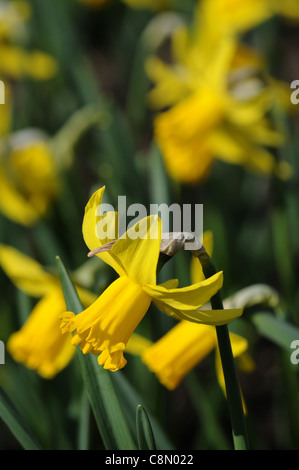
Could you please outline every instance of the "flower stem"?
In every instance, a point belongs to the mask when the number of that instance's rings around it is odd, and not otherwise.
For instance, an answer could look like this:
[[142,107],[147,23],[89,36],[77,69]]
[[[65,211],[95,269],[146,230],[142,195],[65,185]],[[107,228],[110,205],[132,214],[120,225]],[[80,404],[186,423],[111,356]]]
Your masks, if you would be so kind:
[[[229,334],[227,325],[216,326],[217,338],[225,381],[226,391],[229,410],[231,421],[234,445],[235,450],[248,450],[248,440],[240,388],[233,356]],[[202,246],[202,249],[195,253],[202,265],[203,272],[206,278],[210,277],[216,273],[215,268],[210,258]],[[211,299],[211,303],[212,309],[218,310],[223,308],[222,298],[220,292],[217,292]]]

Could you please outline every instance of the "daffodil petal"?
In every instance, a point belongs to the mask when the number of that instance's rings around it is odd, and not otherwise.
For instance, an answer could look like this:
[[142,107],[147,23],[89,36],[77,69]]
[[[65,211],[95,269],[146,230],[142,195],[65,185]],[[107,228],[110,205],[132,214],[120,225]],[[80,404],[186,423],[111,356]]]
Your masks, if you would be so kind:
[[235,357],[237,357],[241,355],[247,351],[248,347],[248,343],[247,339],[241,336],[234,333],[230,333],[230,337],[232,350],[234,358]]
[[33,205],[24,198],[21,193],[17,191],[6,177],[0,167],[0,211],[7,217],[13,221],[22,225],[27,226],[32,226],[40,216],[40,215]]
[[[116,212],[108,212],[101,217],[101,205],[103,196],[105,189],[105,185],[92,195],[86,206],[84,215],[82,228],[83,236],[85,242],[90,251],[92,251],[104,245],[118,237],[118,216]],[[96,253],[96,255],[107,264],[111,266],[119,275],[124,275],[125,271],[115,258],[111,256],[110,252]]]
[[6,245],[0,244],[0,266],[15,285],[21,290],[34,297],[40,297],[49,292],[53,289],[53,287],[58,285],[58,282],[54,276],[46,272],[42,266],[38,262],[14,248]]
[[179,310],[159,301],[155,301],[155,303],[159,309],[169,316],[170,316],[178,320],[185,320],[193,323],[209,325],[218,326],[226,324],[233,320],[235,318],[240,317],[243,313],[243,309],[233,309],[207,310],[203,309],[189,310]]
[[156,215],[152,215],[141,220],[127,231],[113,246],[111,250],[111,254],[123,268],[129,278],[137,283],[141,285],[148,284],[156,285],[156,270],[159,257],[161,241],[161,219]]
[[143,287],[144,289],[154,300],[173,308],[177,310],[188,311],[196,310],[209,301],[212,296],[221,289],[223,282],[223,272],[219,272],[204,281],[182,288],[176,288],[168,289],[162,286],[152,285],[147,285]]

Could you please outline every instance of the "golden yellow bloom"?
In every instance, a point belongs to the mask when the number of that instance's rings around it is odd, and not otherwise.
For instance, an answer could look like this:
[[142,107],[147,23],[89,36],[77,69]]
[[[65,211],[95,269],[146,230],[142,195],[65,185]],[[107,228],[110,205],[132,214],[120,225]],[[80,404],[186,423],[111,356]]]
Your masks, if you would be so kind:
[[[40,299],[24,324],[19,331],[13,333],[8,339],[7,348],[13,359],[36,371],[41,376],[48,379],[52,378],[69,364],[74,355],[75,349],[71,346],[69,335],[62,335],[58,315],[65,310],[65,303],[61,287],[58,278],[46,271],[39,263],[10,246],[0,244],[0,266],[16,286],[21,290],[31,296]],[[85,305],[89,305],[94,299],[94,295],[83,289],[79,289],[79,294]]]
[[3,44],[0,44],[0,53],[1,57],[0,70],[0,75],[5,77],[16,78],[20,79],[24,77],[28,77],[37,80],[46,80],[53,77],[57,71],[57,62],[49,55],[39,51],[25,51],[16,46]]
[[[208,325],[204,325],[194,324],[186,321],[182,321],[175,326],[159,340],[143,351],[142,356],[142,360],[157,377],[164,386],[170,390],[174,390],[182,381],[185,376],[192,370],[207,356],[216,348],[218,349],[215,327]],[[234,358],[244,354],[247,349],[248,345],[246,340],[238,335],[230,334],[231,341]],[[221,362],[217,351],[216,360],[216,370],[219,383],[224,390],[224,381]]]
[[74,356],[74,348],[71,347],[68,335],[62,335],[59,326],[59,320],[58,315],[65,310],[65,304],[63,294],[58,286],[50,294],[46,295],[38,302],[25,323],[20,330],[12,334],[9,339],[7,345],[7,349],[15,361],[22,363],[28,368],[34,370],[44,378],[51,379],[67,366]]
[[[123,353],[130,337],[146,313],[152,301],[164,312],[177,318],[184,318],[194,322],[213,324],[223,324],[242,314],[242,309],[223,311],[201,310],[201,306],[207,302],[222,286],[223,276],[222,271],[202,282],[183,288],[173,287],[173,283],[161,285],[156,285],[156,272],[161,242],[161,222],[159,216],[150,216],[143,219],[131,228],[112,244],[111,250],[97,253],[97,256],[113,267],[119,276],[90,307],[77,315],[71,312],[67,312],[62,315],[61,327],[63,332],[73,332],[73,345],[79,345],[83,353],[91,353],[99,355],[98,360],[99,364],[110,370],[115,371],[125,366],[126,362]],[[101,216],[101,203],[104,187],[94,193],[86,207],[83,223],[83,235],[88,248],[92,251],[116,238],[115,231],[117,224],[117,213],[109,212]]]
[[30,51],[20,47],[19,44],[23,42],[27,35],[26,24],[31,15],[31,10],[28,3],[20,0],[14,0],[12,1],[4,1],[1,3],[0,20],[0,54],[1,58],[0,69],[0,76],[12,78],[16,78],[29,77],[38,80],[43,80],[51,78],[57,73],[57,62],[49,54],[36,50]]
[[[279,0],[204,0],[200,2],[200,12],[204,16],[204,20],[210,27],[209,29],[215,34],[216,30],[220,35],[231,34],[238,34],[249,30],[264,22],[272,17],[276,15],[281,15],[295,19],[299,19],[299,7],[298,0],[287,0],[283,2]],[[217,22],[214,21],[217,17]]]
[[268,116],[275,106],[286,107],[290,101],[283,83],[279,83],[268,76],[262,59],[250,49],[240,45],[236,37],[230,34],[220,36],[204,21],[205,17],[199,16],[199,20],[195,22],[196,27],[192,31],[183,26],[172,34],[172,64],[166,64],[157,57],[150,57],[146,64],[148,74],[154,84],[149,96],[149,103],[152,108],[163,111],[158,114],[154,121],[154,134],[169,173],[173,178],[184,183],[195,183],[207,176],[216,158],[232,164],[244,165],[247,169],[266,175],[273,173],[282,178],[290,177],[290,166],[285,162],[278,162],[268,148],[280,146],[284,143],[283,136],[275,130]]
[[47,141],[41,133],[36,132],[30,131],[22,131],[12,135],[8,140],[7,147],[4,142],[0,150],[0,211],[12,220],[26,226],[30,226],[36,222],[40,217],[44,216],[50,204],[58,192],[58,172],[54,156]]

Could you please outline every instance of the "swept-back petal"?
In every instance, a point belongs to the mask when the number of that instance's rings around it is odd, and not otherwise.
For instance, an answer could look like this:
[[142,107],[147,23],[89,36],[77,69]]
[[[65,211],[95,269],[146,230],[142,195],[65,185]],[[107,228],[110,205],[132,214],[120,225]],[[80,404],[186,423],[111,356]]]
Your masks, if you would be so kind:
[[189,310],[180,310],[161,302],[155,300],[155,303],[158,307],[162,311],[168,315],[177,319],[178,320],[185,320],[193,323],[211,325],[218,326],[226,324],[243,314],[243,309],[228,309],[212,310],[201,308],[203,309]]
[[57,279],[51,274],[46,272],[42,266],[38,262],[14,248],[13,247],[1,244],[0,247],[0,266],[15,285],[21,290],[34,297],[40,297],[49,292],[56,286],[59,285]]
[[[82,228],[83,236],[85,242],[90,251],[92,251],[118,238],[118,216],[117,212],[110,211],[105,213],[102,217],[101,212],[101,206],[103,195],[106,187],[104,186],[96,191],[91,197],[85,208],[85,211]],[[97,253],[96,255],[115,270],[120,275],[124,275],[125,273],[122,267],[112,255],[108,252]]]
[[152,215],[141,220],[127,231],[114,245],[111,250],[111,254],[123,268],[129,278],[137,283],[141,285],[150,284],[156,285],[156,270],[159,256],[161,241],[161,219],[156,215]]
[[198,309],[207,302],[209,301],[212,296],[221,289],[223,282],[223,272],[219,272],[207,279],[198,283],[182,288],[176,288],[168,289],[163,286],[146,285],[142,288],[153,298],[153,300],[177,310],[188,311],[193,311]]

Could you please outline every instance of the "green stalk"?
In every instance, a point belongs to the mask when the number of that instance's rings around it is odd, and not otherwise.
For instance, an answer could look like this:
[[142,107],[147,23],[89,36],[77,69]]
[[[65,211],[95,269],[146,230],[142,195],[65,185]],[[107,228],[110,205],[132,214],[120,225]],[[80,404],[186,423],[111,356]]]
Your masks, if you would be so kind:
[[[227,325],[216,326],[217,338],[225,381],[226,391],[229,410],[232,428],[234,446],[235,450],[248,450],[248,440],[240,388],[233,356],[229,334]],[[206,278],[210,277],[216,273],[215,268],[210,258],[203,247],[196,254],[202,266],[203,272]],[[211,298],[211,303],[212,309],[216,310],[223,309],[223,305],[220,291]]]

